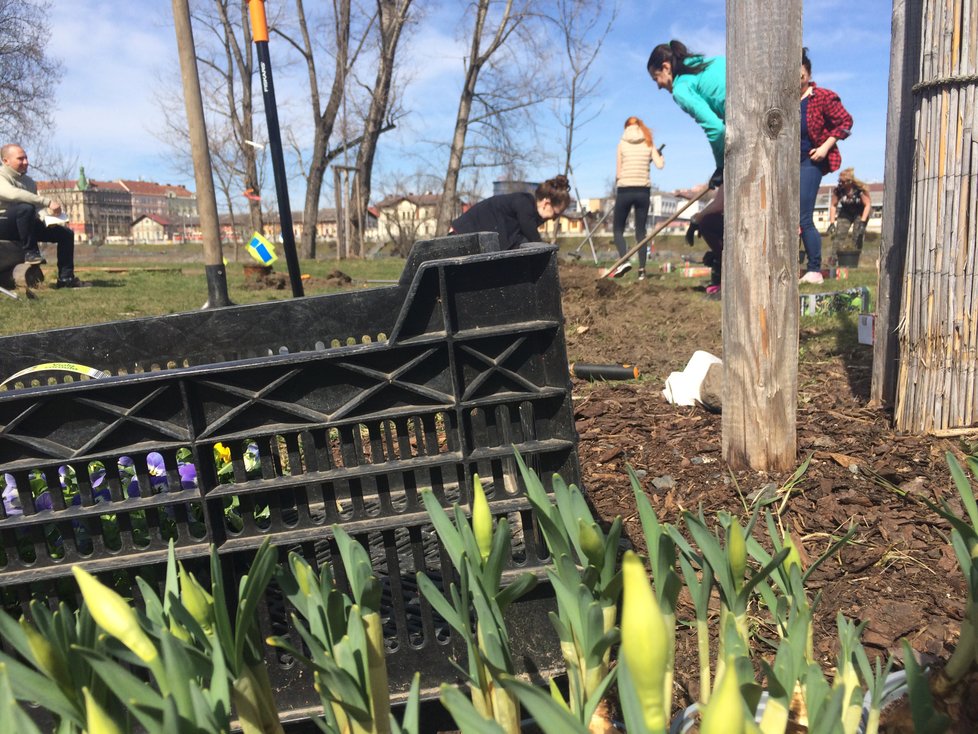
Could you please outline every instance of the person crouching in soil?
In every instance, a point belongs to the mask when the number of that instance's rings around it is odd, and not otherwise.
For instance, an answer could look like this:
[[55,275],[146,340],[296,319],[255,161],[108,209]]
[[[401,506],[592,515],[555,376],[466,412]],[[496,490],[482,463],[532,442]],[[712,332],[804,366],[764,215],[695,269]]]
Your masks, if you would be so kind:
[[452,222],[451,233],[462,234],[481,232],[495,232],[499,235],[500,249],[514,249],[525,243],[541,241],[539,229],[546,221],[558,219],[570,203],[570,186],[566,176],[558,175],[538,186],[534,194],[522,192],[496,195],[478,202]]
[[867,224],[872,212],[872,204],[867,185],[857,179],[854,175],[854,169],[850,167],[840,171],[837,185],[832,190],[829,211],[829,227],[826,233],[833,238],[833,245],[836,252],[844,249],[861,251]]
[[691,246],[697,229],[710,248],[712,273],[711,282],[707,289],[707,296],[718,297],[720,292],[723,243],[723,215],[724,209],[723,180],[725,129],[726,66],[723,55],[709,58],[691,52],[677,39],[653,48],[647,64],[648,72],[659,88],[669,91],[677,105],[697,122],[705,132],[715,158],[716,168],[710,179],[709,187],[716,190],[713,200],[691,218],[691,224],[686,240]]

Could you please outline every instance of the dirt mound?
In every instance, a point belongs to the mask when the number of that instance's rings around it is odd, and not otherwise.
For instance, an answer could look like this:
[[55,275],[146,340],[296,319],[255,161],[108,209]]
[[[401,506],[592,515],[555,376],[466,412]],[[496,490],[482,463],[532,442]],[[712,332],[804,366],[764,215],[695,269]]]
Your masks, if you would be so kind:
[[[811,453],[810,468],[789,492],[784,488],[791,475],[731,471],[722,460],[721,417],[702,409],[670,406],[661,395],[664,380],[672,370],[681,370],[696,348],[721,356],[720,303],[704,298],[702,280],[679,281],[650,272],[647,281],[636,281],[634,271],[620,280],[596,281],[596,269],[578,265],[561,268],[566,335],[570,361],[638,364],[644,376],[639,380],[620,383],[574,382],[583,482],[595,507],[606,520],[622,514],[630,541],[644,552],[644,543],[624,465],[635,467],[660,519],[676,523],[683,509],[726,510],[746,518],[745,505],[761,493],[776,494],[783,502],[780,523],[800,537],[809,557],[816,558],[853,523],[858,530],[852,542],[811,576],[811,590],[823,594],[816,621],[816,654],[827,667],[835,662],[835,614],[870,622],[863,638],[868,650],[900,656],[899,640],[904,637],[927,658],[946,658],[957,639],[963,607],[964,581],[943,533],[950,529],[912,496],[954,497],[944,456],[948,450],[963,456],[959,441],[900,435],[891,430],[889,413],[867,407],[872,359],[871,349],[844,339],[826,339],[802,330],[798,424],[799,464]],[[676,678],[690,702],[696,697],[696,633],[680,630]],[[910,498],[901,497],[894,486],[910,493]]]

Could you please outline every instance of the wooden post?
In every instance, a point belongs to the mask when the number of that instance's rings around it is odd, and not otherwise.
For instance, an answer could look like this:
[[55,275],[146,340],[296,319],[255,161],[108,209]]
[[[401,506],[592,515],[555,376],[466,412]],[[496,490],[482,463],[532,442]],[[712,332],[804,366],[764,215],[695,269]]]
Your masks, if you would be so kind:
[[920,77],[912,89],[915,126],[915,155],[907,232],[906,275],[899,325],[900,359],[894,414],[897,429],[912,432],[944,432],[978,424],[978,191],[978,11],[973,0],[923,0],[922,11]]
[[335,205],[337,221],[337,238],[336,243],[337,261],[347,257],[347,243],[345,233],[343,226],[344,208],[344,188],[343,175],[341,171],[338,167],[334,166],[334,179]]
[[204,308],[232,305],[227,290],[226,272],[223,260],[220,228],[207,135],[188,0],[172,0],[172,4],[181,69],[189,136],[194,167],[198,210],[203,240],[205,267],[208,290],[208,299]]
[[890,405],[894,403],[898,367],[899,343],[897,332],[900,316],[911,196],[914,147],[914,116],[912,86],[916,83],[919,64],[922,0],[894,0],[892,14],[889,97],[887,116],[884,180],[883,222],[881,236],[871,395],[871,402],[876,405]]
[[799,81],[802,40],[802,0],[727,0],[727,65],[724,252],[723,259],[723,338],[724,392],[722,425],[724,458],[732,469],[791,470],[796,461],[797,364],[799,311],[797,245],[799,214]]

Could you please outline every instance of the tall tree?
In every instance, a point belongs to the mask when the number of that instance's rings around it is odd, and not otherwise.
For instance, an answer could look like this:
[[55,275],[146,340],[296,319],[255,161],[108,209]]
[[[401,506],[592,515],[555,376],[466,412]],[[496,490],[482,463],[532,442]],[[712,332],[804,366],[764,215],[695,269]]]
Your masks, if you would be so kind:
[[0,0],[0,92],[0,138],[5,142],[21,142],[28,146],[38,133],[50,128],[54,97],[61,67],[60,63],[47,54],[47,46],[50,33],[47,20],[51,13],[50,3],[40,0]]
[[[437,234],[446,234],[455,213],[460,174],[466,149],[466,139],[472,125],[481,124],[486,127],[486,139],[496,152],[517,150],[502,117],[506,114],[525,109],[544,98],[538,82],[542,81],[544,64],[536,63],[531,74],[518,65],[520,77],[506,76],[502,65],[494,66],[499,75],[483,73],[493,71],[493,63],[507,43],[518,37],[525,48],[532,45],[531,34],[519,32],[533,20],[533,0],[476,0],[474,4],[469,50],[464,62],[463,81],[452,138],[449,149],[447,168],[437,216]],[[485,83],[485,76],[498,84]]]
[[558,82],[563,89],[557,100],[557,117],[565,132],[563,172],[566,176],[571,172],[573,153],[578,144],[575,139],[576,132],[597,116],[600,110],[592,111],[590,104],[602,80],[591,76],[591,69],[615,20],[618,10],[617,1],[609,5],[598,0],[555,0],[551,12],[545,17],[556,27],[557,41],[562,48],[564,72]]
[[360,255],[364,255],[363,240],[367,203],[370,199],[373,165],[379,138],[382,133],[393,128],[392,101],[392,86],[394,77],[396,53],[403,30],[408,20],[412,0],[377,0],[377,13],[379,21],[377,25],[378,45],[376,71],[357,155],[352,186],[351,204],[347,209],[346,215],[348,243]]
[[224,63],[219,70],[227,81],[225,95],[229,122],[241,167],[238,172],[242,179],[243,193],[247,198],[252,229],[260,232],[264,229],[260,204],[261,180],[259,176],[259,149],[255,146],[253,89],[252,84],[255,71],[253,46],[247,3],[237,0],[238,10],[233,17],[229,11],[231,0],[214,0],[214,5],[224,43]]
[[[255,73],[254,50],[246,4],[237,0],[200,0],[192,5],[192,19],[197,32],[196,54],[203,92],[213,171],[231,217],[246,203],[251,229],[263,232],[263,217],[259,199],[263,183],[264,156],[254,123],[255,107],[253,88]],[[161,124],[156,136],[174,150],[173,165],[182,172],[193,172],[186,122],[181,106],[171,104],[174,92],[170,92],[168,80],[164,79],[160,92]]]
[[303,258],[316,258],[316,226],[324,177],[330,161],[330,141],[341,108],[351,64],[355,61],[360,49],[359,45],[351,47],[351,0],[332,0],[331,34],[333,65],[333,74],[328,96],[324,104],[317,64],[317,49],[313,42],[303,0],[296,0],[297,37],[282,24],[271,29],[290,44],[298,53],[306,68],[309,88],[309,101],[313,118],[313,136],[308,167],[305,173],[306,185],[300,253]]

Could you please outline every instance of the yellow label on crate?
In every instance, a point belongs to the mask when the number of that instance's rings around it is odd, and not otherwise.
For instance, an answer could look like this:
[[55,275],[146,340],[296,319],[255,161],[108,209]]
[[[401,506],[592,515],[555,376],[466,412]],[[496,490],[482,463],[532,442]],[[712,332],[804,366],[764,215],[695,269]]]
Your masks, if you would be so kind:
[[110,375],[110,373],[75,363],[63,362],[51,362],[36,365],[19,371],[4,380],[0,383],[0,387],[4,386],[13,381],[21,377],[34,373],[46,371],[71,372],[94,379],[106,377]]

